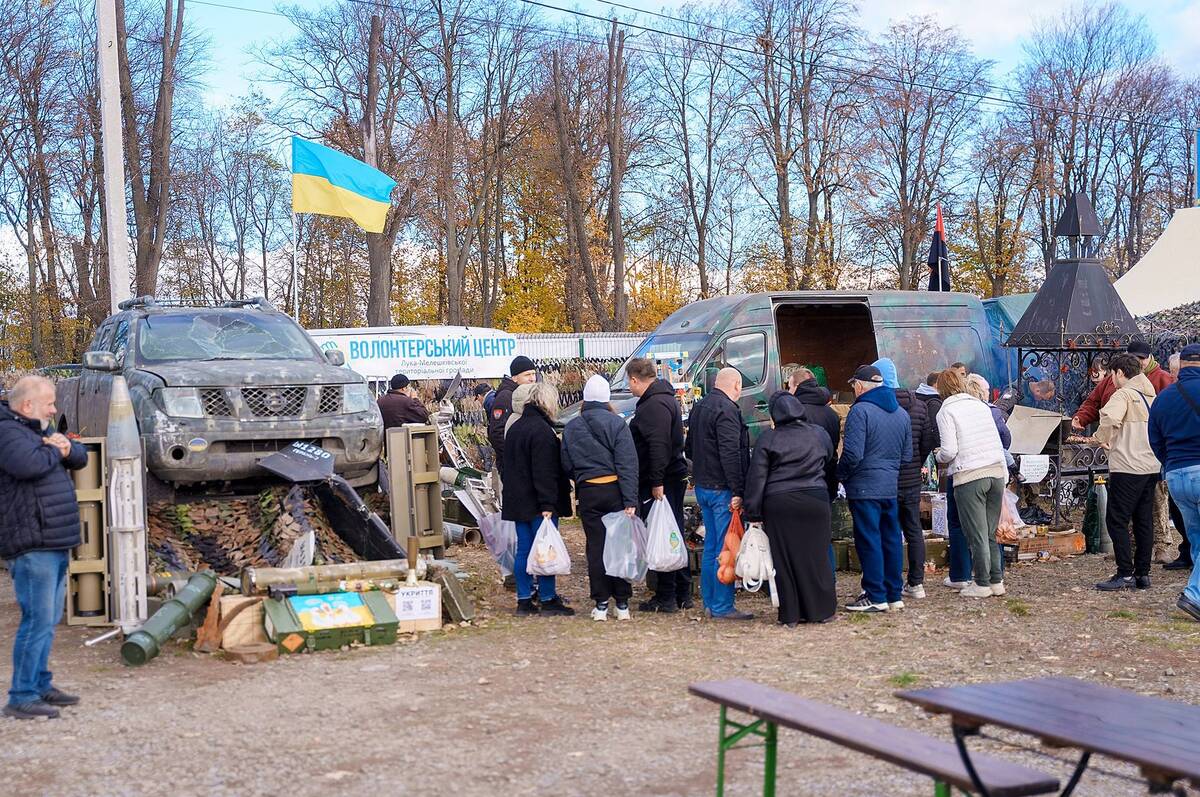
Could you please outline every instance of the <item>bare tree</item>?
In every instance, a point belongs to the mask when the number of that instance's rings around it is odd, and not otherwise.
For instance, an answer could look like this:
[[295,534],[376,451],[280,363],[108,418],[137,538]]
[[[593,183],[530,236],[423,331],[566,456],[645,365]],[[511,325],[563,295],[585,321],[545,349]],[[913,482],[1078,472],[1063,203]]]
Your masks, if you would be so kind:
[[872,76],[871,116],[875,155],[872,170],[884,200],[878,210],[878,228],[886,233],[894,254],[900,290],[917,288],[926,269],[921,253],[936,202],[953,191],[955,157],[970,133],[989,64],[973,57],[966,42],[952,29],[941,27],[930,17],[917,17],[894,23],[870,51],[877,66]]
[[605,97],[605,121],[607,137],[609,172],[609,227],[613,268],[613,327],[621,332],[627,329],[629,317],[626,289],[625,242],[621,205],[621,189],[628,163],[628,149],[624,134],[625,118],[625,98],[628,72],[625,60],[625,31],[619,29],[617,21],[613,19],[607,42],[608,56]]

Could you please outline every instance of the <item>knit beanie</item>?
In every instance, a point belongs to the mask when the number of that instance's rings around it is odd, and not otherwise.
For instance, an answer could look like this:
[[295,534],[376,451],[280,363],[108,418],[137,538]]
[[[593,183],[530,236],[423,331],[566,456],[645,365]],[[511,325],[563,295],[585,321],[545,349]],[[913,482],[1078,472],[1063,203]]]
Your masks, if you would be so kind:
[[509,372],[510,376],[514,377],[526,372],[536,370],[536,366],[532,360],[525,356],[518,356],[511,361]]
[[583,401],[590,402],[606,403],[610,401],[611,395],[609,381],[602,376],[597,374],[590,377],[585,384],[583,394]]

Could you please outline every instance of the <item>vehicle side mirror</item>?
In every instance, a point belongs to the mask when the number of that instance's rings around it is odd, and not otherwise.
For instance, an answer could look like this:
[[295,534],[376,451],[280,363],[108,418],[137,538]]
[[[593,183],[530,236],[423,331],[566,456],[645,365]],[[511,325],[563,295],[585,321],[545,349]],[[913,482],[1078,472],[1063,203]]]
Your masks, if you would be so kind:
[[340,367],[345,365],[345,356],[343,352],[339,350],[332,349],[324,351],[324,355],[327,361],[331,364]]
[[89,351],[84,353],[84,368],[89,370],[113,373],[119,371],[120,367],[115,356],[111,352],[105,351]]

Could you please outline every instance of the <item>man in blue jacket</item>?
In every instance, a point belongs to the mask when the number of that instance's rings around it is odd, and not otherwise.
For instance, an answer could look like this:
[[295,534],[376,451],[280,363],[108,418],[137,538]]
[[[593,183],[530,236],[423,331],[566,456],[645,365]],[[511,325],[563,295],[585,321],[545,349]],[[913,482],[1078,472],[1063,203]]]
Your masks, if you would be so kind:
[[[1151,406],[1149,425],[1150,443],[1156,457],[1163,464],[1170,493],[1182,514],[1192,551],[1200,550],[1200,444],[1200,344],[1190,344],[1181,351],[1179,379],[1160,393]],[[1189,582],[1177,600],[1177,606],[1196,620],[1200,622],[1200,564],[1193,567]]]
[[912,432],[909,416],[901,409],[893,389],[886,386],[879,368],[868,365],[859,367],[850,381],[857,398],[847,417],[843,437],[843,452],[838,465],[838,476],[845,488],[854,525],[855,547],[861,564],[863,594],[846,609],[855,612],[879,612],[903,608],[903,541],[899,518],[898,483],[901,464],[910,461],[913,455]]
[[20,719],[57,718],[59,707],[77,704],[80,699],[54,688],[48,663],[56,626],[63,612],[69,550],[80,543],[80,521],[73,481],[67,470],[85,467],[88,458],[84,447],[53,431],[50,425],[57,416],[54,384],[41,376],[28,376],[20,379],[10,391],[8,403],[0,402],[0,507],[0,556],[7,560],[22,618],[14,640],[12,688],[3,715]]

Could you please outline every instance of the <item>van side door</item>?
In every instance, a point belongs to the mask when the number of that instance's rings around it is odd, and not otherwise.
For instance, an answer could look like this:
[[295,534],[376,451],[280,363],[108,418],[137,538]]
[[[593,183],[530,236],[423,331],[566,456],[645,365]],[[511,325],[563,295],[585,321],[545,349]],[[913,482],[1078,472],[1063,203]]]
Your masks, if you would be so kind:
[[712,353],[702,373],[713,374],[722,367],[734,367],[742,374],[743,392],[738,403],[744,420],[748,423],[752,445],[763,429],[769,428],[770,420],[768,401],[772,388],[770,378],[768,344],[770,330],[766,328],[743,328],[729,331]]

